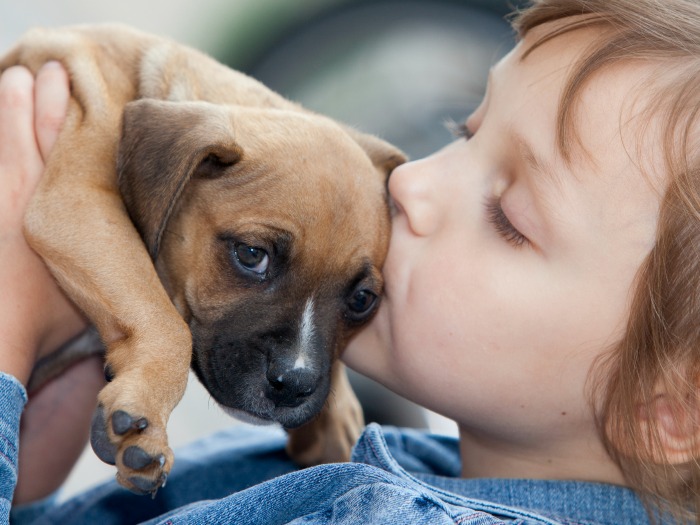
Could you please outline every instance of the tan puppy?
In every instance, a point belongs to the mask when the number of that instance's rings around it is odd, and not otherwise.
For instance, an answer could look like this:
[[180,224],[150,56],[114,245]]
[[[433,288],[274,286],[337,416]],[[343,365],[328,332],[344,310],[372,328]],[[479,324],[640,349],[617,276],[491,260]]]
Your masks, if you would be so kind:
[[[90,441],[101,460],[117,465],[119,483],[138,493],[154,493],[165,481],[174,459],[166,437],[166,421],[184,392],[190,365],[215,399],[230,410],[260,421],[277,421],[287,428],[305,427],[291,433],[290,449],[297,460],[306,464],[345,458],[361,424],[358,407],[336,358],[353,332],[372,316],[382,290],[381,272],[390,233],[385,182],[390,171],[405,160],[400,151],[381,141],[298,107],[251,79],[189,48],[123,27],[99,26],[30,31],[0,62],[0,70],[19,63],[35,71],[48,60],[60,60],[71,74],[72,94],[67,117],[25,221],[25,232],[32,247],[41,255],[65,291],[94,323],[106,348],[106,374],[111,382],[101,391]],[[327,410],[321,412],[331,387],[335,391]]]

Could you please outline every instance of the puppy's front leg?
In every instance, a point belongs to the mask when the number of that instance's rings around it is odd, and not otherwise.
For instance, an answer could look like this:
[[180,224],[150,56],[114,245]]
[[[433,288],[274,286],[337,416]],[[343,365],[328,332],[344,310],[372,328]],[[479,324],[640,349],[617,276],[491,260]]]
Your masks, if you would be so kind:
[[287,445],[287,452],[296,463],[302,466],[310,466],[325,463],[349,461],[351,451],[361,432],[364,425],[364,420],[361,407],[350,385],[344,365],[340,362],[336,362],[333,366],[332,373],[331,394],[324,408],[316,419],[296,429],[289,430],[289,437]]
[[117,465],[119,483],[136,492],[152,493],[163,484],[172,464],[173,456],[167,442],[166,426],[170,413],[184,393],[191,356],[191,338],[188,328],[175,309],[159,281],[150,258],[121,201],[114,172],[120,115],[118,108],[98,115],[101,121],[92,123],[75,101],[71,100],[68,117],[47,165],[46,172],[30,205],[25,221],[25,230],[30,244],[42,256],[59,283],[95,324],[107,348],[106,370],[111,382],[99,394],[99,407],[93,422],[93,447],[102,460]]

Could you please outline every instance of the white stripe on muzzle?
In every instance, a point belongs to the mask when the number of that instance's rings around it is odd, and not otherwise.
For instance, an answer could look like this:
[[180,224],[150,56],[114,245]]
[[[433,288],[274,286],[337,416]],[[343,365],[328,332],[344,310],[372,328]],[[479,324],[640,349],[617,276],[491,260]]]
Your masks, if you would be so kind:
[[314,306],[313,299],[309,298],[306,303],[304,310],[301,317],[298,343],[299,353],[294,364],[294,369],[307,368],[306,359],[306,350],[312,342],[315,331],[314,322]]

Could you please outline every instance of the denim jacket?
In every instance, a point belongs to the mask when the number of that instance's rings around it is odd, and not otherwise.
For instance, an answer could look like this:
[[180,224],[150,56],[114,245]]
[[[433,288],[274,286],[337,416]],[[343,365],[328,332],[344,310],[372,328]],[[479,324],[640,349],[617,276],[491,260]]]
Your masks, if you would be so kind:
[[[485,525],[498,524],[621,525],[650,523],[642,505],[632,491],[622,487],[588,482],[503,479],[461,479],[458,443],[452,438],[433,436],[416,430],[385,428],[370,423],[356,445],[351,463],[325,465],[297,471],[284,453],[285,436],[282,432],[241,426],[214,435],[176,452],[176,462],[167,485],[154,499],[133,495],[113,482],[106,483],[61,504],[49,502],[23,509],[13,515],[13,523],[95,523],[102,525],[146,522],[153,524],[284,524],[325,525],[366,524]],[[7,513],[16,476],[17,422],[26,394],[17,382],[0,375],[1,479],[3,512]]]
[[604,525],[649,524],[647,514],[634,493],[628,489],[604,484],[539,480],[463,479],[455,477],[460,468],[457,442],[453,439],[433,437],[412,430],[384,429],[371,423],[355,446],[352,463],[327,465],[294,472],[217,501],[197,504],[151,523],[156,524],[199,523],[348,525],[352,524],[479,525],[513,524]]

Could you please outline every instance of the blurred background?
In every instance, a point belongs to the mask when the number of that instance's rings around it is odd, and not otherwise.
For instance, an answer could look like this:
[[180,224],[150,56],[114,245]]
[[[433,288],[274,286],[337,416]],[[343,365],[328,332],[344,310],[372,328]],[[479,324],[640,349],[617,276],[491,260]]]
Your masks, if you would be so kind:
[[[119,22],[171,38],[202,50],[232,67],[252,75],[290,99],[394,143],[414,159],[429,154],[453,139],[445,123],[462,121],[474,110],[483,95],[488,68],[513,46],[513,33],[503,18],[522,2],[502,0],[144,0],[97,1],[91,0],[2,0],[0,7],[0,52],[5,52],[22,33],[32,26],[54,26],[83,23]],[[424,428],[440,433],[456,435],[455,424],[409,403],[365,378],[353,373],[351,379],[364,407],[367,421]],[[174,448],[226,426],[237,423],[224,414],[191,374],[186,396],[172,415],[169,428],[171,443]],[[102,464],[87,447],[66,485],[64,498],[114,474],[113,468]],[[426,359],[430,359],[431,349],[426,347]]]

